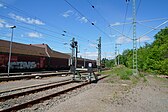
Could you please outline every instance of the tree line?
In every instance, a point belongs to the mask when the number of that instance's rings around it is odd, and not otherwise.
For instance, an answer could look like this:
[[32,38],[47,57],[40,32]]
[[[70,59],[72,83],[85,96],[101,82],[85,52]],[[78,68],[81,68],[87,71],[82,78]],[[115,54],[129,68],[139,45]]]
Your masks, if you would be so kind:
[[[138,69],[139,71],[143,71],[158,74],[163,74],[168,75],[168,27],[165,28],[160,30],[154,37],[154,42],[150,44],[146,43],[145,44],[144,46],[137,49],[138,58],[137,63],[138,61]],[[133,50],[131,49],[125,49],[121,55],[119,55],[120,60],[120,64],[122,64],[129,68],[132,68]],[[112,60],[102,59],[102,61],[105,65],[107,67],[113,67],[114,65],[114,59]]]

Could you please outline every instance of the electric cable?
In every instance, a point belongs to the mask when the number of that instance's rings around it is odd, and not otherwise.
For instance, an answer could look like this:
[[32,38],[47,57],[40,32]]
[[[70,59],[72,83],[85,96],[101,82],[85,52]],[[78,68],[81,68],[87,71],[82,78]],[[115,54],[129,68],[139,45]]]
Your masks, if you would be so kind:
[[90,24],[91,22],[91,26],[92,25],[101,32],[108,37],[109,37],[110,41],[111,39],[109,36],[109,35],[96,25],[95,24],[95,23],[90,20],[91,19],[86,18],[87,17],[83,14],[76,8],[69,2],[66,0],[64,0],[66,3],[76,11],[77,11],[78,14],[80,14],[80,16],[85,17],[88,21]]

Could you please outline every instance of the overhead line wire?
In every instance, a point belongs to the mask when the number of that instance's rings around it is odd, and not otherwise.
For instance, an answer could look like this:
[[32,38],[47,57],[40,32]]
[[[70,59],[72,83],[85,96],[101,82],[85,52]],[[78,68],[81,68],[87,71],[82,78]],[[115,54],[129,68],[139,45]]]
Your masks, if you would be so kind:
[[158,28],[167,23],[168,23],[168,20],[165,21],[154,28],[155,29],[150,30],[142,35],[138,38],[137,39],[137,40],[150,33],[154,30]]
[[[49,36],[50,35],[51,37],[51,34],[45,33],[38,30],[34,30],[33,28],[26,27],[21,25],[17,25],[19,26],[23,28],[23,27],[27,29],[41,33]],[[1,15],[0,14],[1,17],[6,18],[12,20],[14,19]],[[59,39],[59,40],[61,39],[64,40],[68,40],[66,39],[57,37],[52,35],[52,37],[55,37]],[[68,37],[72,37],[70,35],[64,34],[64,36]],[[25,24],[29,26],[30,26],[32,25],[22,22],[21,23]],[[42,28],[38,28],[40,29],[48,30],[46,29],[41,27]],[[77,38],[80,40],[83,42],[83,39]],[[47,31],[49,31],[55,33],[54,31],[50,30]],[[19,24],[20,22],[21,21],[17,21]],[[62,33],[58,33],[56,34],[60,34]],[[79,34],[78,37],[80,37]],[[86,39],[85,42],[87,42]],[[67,33],[67,32],[66,31],[66,33]],[[74,35],[74,34],[73,33],[73,35]],[[61,34],[61,36],[62,36],[62,35]],[[77,36],[77,35],[76,34],[76,36]]]
[[127,38],[131,39],[131,38],[127,36],[115,28],[114,28],[109,24],[111,23],[107,21],[99,12],[95,7],[96,6],[92,5],[88,0],[88,2],[91,6],[103,19],[108,25],[108,28],[110,25],[110,28],[121,34],[123,36]]
[[150,26],[142,24],[143,23],[136,22],[140,25],[151,29],[157,30],[161,30],[159,29],[155,29],[155,27]]
[[[61,41],[64,40],[64,41],[68,39],[60,38],[56,36],[53,36],[54,35],[48,34],[48,33],[44,33],[45,32],[39,31],[39,30],[36,30],[36,32],[38,32],[45,35],[47,35],[58,39],[58,40],[61,40]],[[17,26],[21,27],[21,28],[28,29],[28,30],[35,31],[34,29],[17,24]],[[3,16],[5,18],[12,19],[4,16]],[[2,16],[0,15],[2,17]],[[11,23],[10,23],[11,24]],[[62,40],[61,39],[62,39]]]
[[86,18],[87,17],[83,14],[76,8],[69,2],[67,0],[63,0],[76,11],[83,17],[84,17],[89,21],[87,22],[91,23],[91,25],[95,26],[96,29],[97,29],[111,39],[109,36],[109,35],[96,25],[94,24],[96,23],[93,23],[90,19]]
[[129,2],[126,2],[126,10],[124,18],[124,22],[122,30],[122,34],[123,34],[125,26],[126,19],[127,15]]
[[[141,23],[147,22],[150,22],[162,20],[167,20],[168,18],[153,18],[155,19],[143,20],[135,21]],[[111,26],[118,26],[126,24],[132,24],[132,22],[128,22],[126,23],[114,24],[109,25]]]
[[[5,2],[0,1],[1,3],[5,4],[5,6],[7,6],[8,8],[12,10],[15,10],[22,13],[23,14],[27,16],[29,16],[33,18],[36,18],[46,23],[47,23],[46,25],[50,27],[52,27],[57,29],[61,29],[62,31],[65,31],[65,29],[62,28],[58,28],[58,27],[54,26],[53,25],[45,21],[44,21],[38,17],[35,16],[31,14],[29,12],[27,12],[20,9]],[[49,30],[49,29],[47,29],[48,31],[57,33],[57,34],[63,34],[63,33],[58,33],[59,32],[53,31],[53,30]],[[75,37],[73,35],[64,35],[69,37]],[[69,32],[66,33],[71,34]],[[85,40],[85,39],[82,39],[82,40]],[[38,26],[38,28],[40,27]],[[49,24],[49,25],[48,24]],[[37,25],[36,26],[37,26]],[[44,28],[43,28],[44,29]],[[80,37],[80,36],[79,36]],[[81,40],[81,39],[80,39]]]

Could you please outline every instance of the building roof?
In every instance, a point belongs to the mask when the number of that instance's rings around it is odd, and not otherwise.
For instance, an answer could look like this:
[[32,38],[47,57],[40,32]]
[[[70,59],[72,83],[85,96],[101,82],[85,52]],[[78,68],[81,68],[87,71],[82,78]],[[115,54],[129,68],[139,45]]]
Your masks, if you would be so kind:
[[67,53],[63,53],[56,51],[52,50],[47,44],[33,44],[33,46],[42,47],[40,48],[45,48],[45,51],[48,56],[49,57],[62,58],[70,58],[70,55],[66,54]]
[[[70,56],[66,54],[58,52],[53,50],[46,44],[24,44],[13,42],[12,43],[12,53],[17,54],[31,55],[38,56],[50,57],[57,58],[69,58]],[[9,49],[10,43],[9,41],[3,40],[0,39],[0,52],[3,53],[9,53]]]

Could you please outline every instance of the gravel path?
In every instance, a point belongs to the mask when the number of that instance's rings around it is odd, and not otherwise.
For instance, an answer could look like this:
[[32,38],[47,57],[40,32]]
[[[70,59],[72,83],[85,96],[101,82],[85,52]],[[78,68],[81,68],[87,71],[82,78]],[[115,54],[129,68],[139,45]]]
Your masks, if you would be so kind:
[[71,98],[48,110],[48,112],[168,112],[168,81],[166,78],[165,80],[157,78],[151,76],[147,76],[147,82],[139,81],[139,82],[135,84],[134,82],[128,81],[117,80],[115,77],[109,80],[103,81],[96,84],[95,84],[94,88],[88,90],[83,92],[76,96]]

